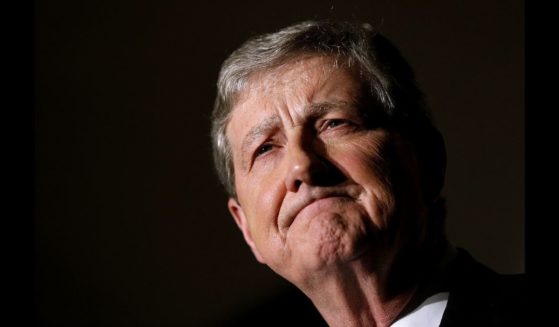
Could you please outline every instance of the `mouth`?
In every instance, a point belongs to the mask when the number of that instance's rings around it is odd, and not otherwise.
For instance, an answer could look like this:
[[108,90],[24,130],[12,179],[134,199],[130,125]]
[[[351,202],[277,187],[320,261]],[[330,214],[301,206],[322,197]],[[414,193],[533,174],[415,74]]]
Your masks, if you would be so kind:
[[302,211],[308,207],[324,199],[335,198],[353,199],[356,198],[349,193],[347,189],[331,188],[316,188],[294,200],[278,218],[278,224],[281,231],[286,232],[291,226]]

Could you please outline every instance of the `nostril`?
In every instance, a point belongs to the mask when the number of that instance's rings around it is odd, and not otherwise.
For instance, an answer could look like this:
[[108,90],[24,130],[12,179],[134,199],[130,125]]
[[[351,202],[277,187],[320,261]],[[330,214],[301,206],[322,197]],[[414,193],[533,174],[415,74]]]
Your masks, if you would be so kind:
[[312,146],[302,142],[292,142],[286,157],[286,174],[285,182],[287,190],[291,192],[296,192],[305,184],[317,186],[329,186],[339,184],[345,180],[345,176],[328,157],[320,154],[325,153],[324,149],[317,147],[315,142]]

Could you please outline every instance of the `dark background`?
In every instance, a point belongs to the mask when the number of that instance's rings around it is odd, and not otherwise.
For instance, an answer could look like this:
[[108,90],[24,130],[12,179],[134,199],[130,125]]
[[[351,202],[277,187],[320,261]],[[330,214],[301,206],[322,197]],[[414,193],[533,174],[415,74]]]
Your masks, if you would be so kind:
[[228,54],[253,34],[272,31],[301,20],[316,18],[344,18],[370,22],[397,44],[414,68],[448,147],[448,175],[444,192],[448,200],[447,231],[452,242],[469,250],[476,258],[501,273],[524,272],[524,1],[445,0],[435,1],[283,1],[279,2],[103,1],[48,1],[35,1],[35,315],[39,326],[208,326],[236,314],[284,289],[287,283],[254,260],[226,209],[226,198],[214,176],[210,152],[209,121],[219,66]]

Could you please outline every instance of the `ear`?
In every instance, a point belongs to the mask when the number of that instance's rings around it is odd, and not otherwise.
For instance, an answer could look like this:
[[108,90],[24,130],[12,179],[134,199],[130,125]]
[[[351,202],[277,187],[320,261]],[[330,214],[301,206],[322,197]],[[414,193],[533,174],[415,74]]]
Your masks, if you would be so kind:
[[265,263],[262,257],[259,253],[253,241],[246,217],[242,208],[238,202],[233,198],[228,199],[228,208],[235,221],[237,225],[240,229],[243,234],[244,238],[246,242],[249,246],[257,260],[261,263]]

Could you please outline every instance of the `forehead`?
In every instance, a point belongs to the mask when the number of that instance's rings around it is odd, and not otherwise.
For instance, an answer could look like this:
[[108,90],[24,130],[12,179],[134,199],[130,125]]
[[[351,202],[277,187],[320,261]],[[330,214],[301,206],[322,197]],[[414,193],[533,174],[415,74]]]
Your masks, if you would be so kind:
[[304,98],[309,98],[312,94],[322,88],[327,80],[343,76],[350,75],[353,71],[348,68],[344,60],[339,60],[329,56],[309,55],[303,55],[290,60],[283,64],[277,67],[252,74],[247,80],[244,89],[240,92],[239,99],[233,110],[242,108],[248,106],[254,101],[269,101],[278,100],[278,97],[283,100],[287,97],[299,96],[303,94],[308,95]]
[[229,140],[232,144],[252,127],[256,124],[266,124],[273,120],[286,125],[286,119],[296,124],[298,119],[304,119],[305,111],[310,105],[323,102],[354,102],[359,95],[361,86],[356,69],[350,69],[344,64],[337,64],[334,58],[321,56],[304,56],[267,71],[255,73],[249,77],[232,110],[232,115],[227,130]]

